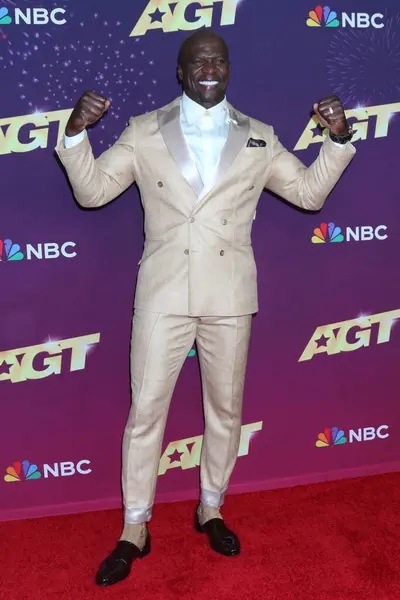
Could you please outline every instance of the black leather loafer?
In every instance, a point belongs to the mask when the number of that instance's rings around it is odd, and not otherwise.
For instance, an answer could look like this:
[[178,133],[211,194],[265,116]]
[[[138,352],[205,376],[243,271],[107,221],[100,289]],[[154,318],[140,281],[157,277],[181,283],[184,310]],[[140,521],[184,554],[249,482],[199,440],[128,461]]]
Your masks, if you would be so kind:
[[236,534],[226,527],[223,520],[218,518],[215,518],[208,521],[203,525],[200,524],[196,510],[195,519],[195,528],[198,532],[207,534],[210,546],[215,552],[225,556],[234,556],[240,554],[240,542]]
[[148,532],[145,545],[141,551],[135,544],[125,541],[119,541],[113,551],[101,564],[96,576],[96,584],[102,586],[109,586],[117,583],[125,579],[130,573],[133,562],[138,558],[143,558],[150,553],[151,547],[151,539]]

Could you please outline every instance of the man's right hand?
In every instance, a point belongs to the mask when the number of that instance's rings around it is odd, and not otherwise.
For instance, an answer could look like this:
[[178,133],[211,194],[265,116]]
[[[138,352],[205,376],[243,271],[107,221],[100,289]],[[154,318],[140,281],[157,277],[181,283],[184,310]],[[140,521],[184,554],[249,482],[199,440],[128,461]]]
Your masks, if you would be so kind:
[[92,125],[98,121],[108,109],[111,102],[104,97],[93,92],[87,91],[81,96],[71,114],[67,123],[65,132],[68,137],[72,137],[83,131],[87,126]]

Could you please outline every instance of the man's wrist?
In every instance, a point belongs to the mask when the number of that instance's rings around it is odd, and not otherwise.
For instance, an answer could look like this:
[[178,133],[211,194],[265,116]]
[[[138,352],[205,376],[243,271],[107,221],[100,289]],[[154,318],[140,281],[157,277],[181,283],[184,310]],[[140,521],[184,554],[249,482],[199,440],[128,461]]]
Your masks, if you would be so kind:
[[74,137],[78,135],[84,131],[84,129],[80,130],[73,130],[66,128],[65,133],[66,136],[69,137]]
[[85,128],[84,127],[80,128],[75,127],[67,123],[65,131],[65,135],[68,137],[73,137],[80,134],[81,132],[85,130]]
[[329,132],[330,139],[334,142],[340,144],[345,144],[351,141],[351,140],[353,136],[353,131],[351,127],[348,127],[348,129],[343,131],[343,132],[338,133],[334,133],[331,129]]

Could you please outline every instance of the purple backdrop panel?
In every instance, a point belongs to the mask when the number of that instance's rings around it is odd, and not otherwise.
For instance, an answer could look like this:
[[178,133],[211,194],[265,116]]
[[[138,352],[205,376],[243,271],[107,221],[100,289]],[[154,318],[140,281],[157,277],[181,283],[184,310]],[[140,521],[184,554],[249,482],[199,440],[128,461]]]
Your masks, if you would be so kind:
[[[116,2],[112,7],[102,0],[29,2],[4,0],[0,7],[0,68],[3,92],[0,113],[0,171],[2,179],[0,238],[1,325],[0,332],[0,397],[2,405],[0,440],[0,519],[9,519],[120,506],[120,443],[129,408],[129,345],[135,282],[143,245],[143,213],[135,186],[102,210],[82,210],[74,200],[67,179],[53,151],[77,98],[88,88],[111,98],[111,110],[89,133],[96,155],[113,144],[131,116],[159,108],[181,93],[175,77],[177,51],[182,40],[196,28],[211,27],[225,38],[231,51],[232,72],[228,100],[245,113],[273,125],[282,143],[308,165],[316,158],[323,138],[311,116],[312,104],[323,96],[339,94],[355,130],[356,156],[319,214],[306,214],[265,192],[261,197],[253,227],[253,240],[258,269],[260,312],[254,318],[246,384],[241,445],[230,489],[233,493],[399,469],[400,453],[397,361],[400,354],[400,286],[398,273],[400,206],[398,200],[398,148],[400,136],[400,18],[395,2],[338,2],[333,8],[286,0],[275,6],[256,0]],[[161,501],[197,496],[203,425],[199,370],[195,348],[186,360],[175,391],[162,450],[157,497]]]

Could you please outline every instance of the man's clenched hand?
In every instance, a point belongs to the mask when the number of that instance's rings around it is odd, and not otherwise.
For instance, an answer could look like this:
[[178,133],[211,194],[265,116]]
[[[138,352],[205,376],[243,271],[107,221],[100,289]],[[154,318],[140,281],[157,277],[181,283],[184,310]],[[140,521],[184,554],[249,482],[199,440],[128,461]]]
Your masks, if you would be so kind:
[[314,104],[314,111],[317,116],[319,121],[322,126],[328,128],[334,135],[345,135],[349,133],[349,127],[341,101],[337,96],[330,96],[319,101],[318,103]]
[[80,98],[75,106],[67,123],[65,132],[68,137],[72,137],[78,134],[85,129],[87,126],[92,125],[98,121],[108,109],[110,105],[110,101],[104,97],[90,91],[86,91]]

